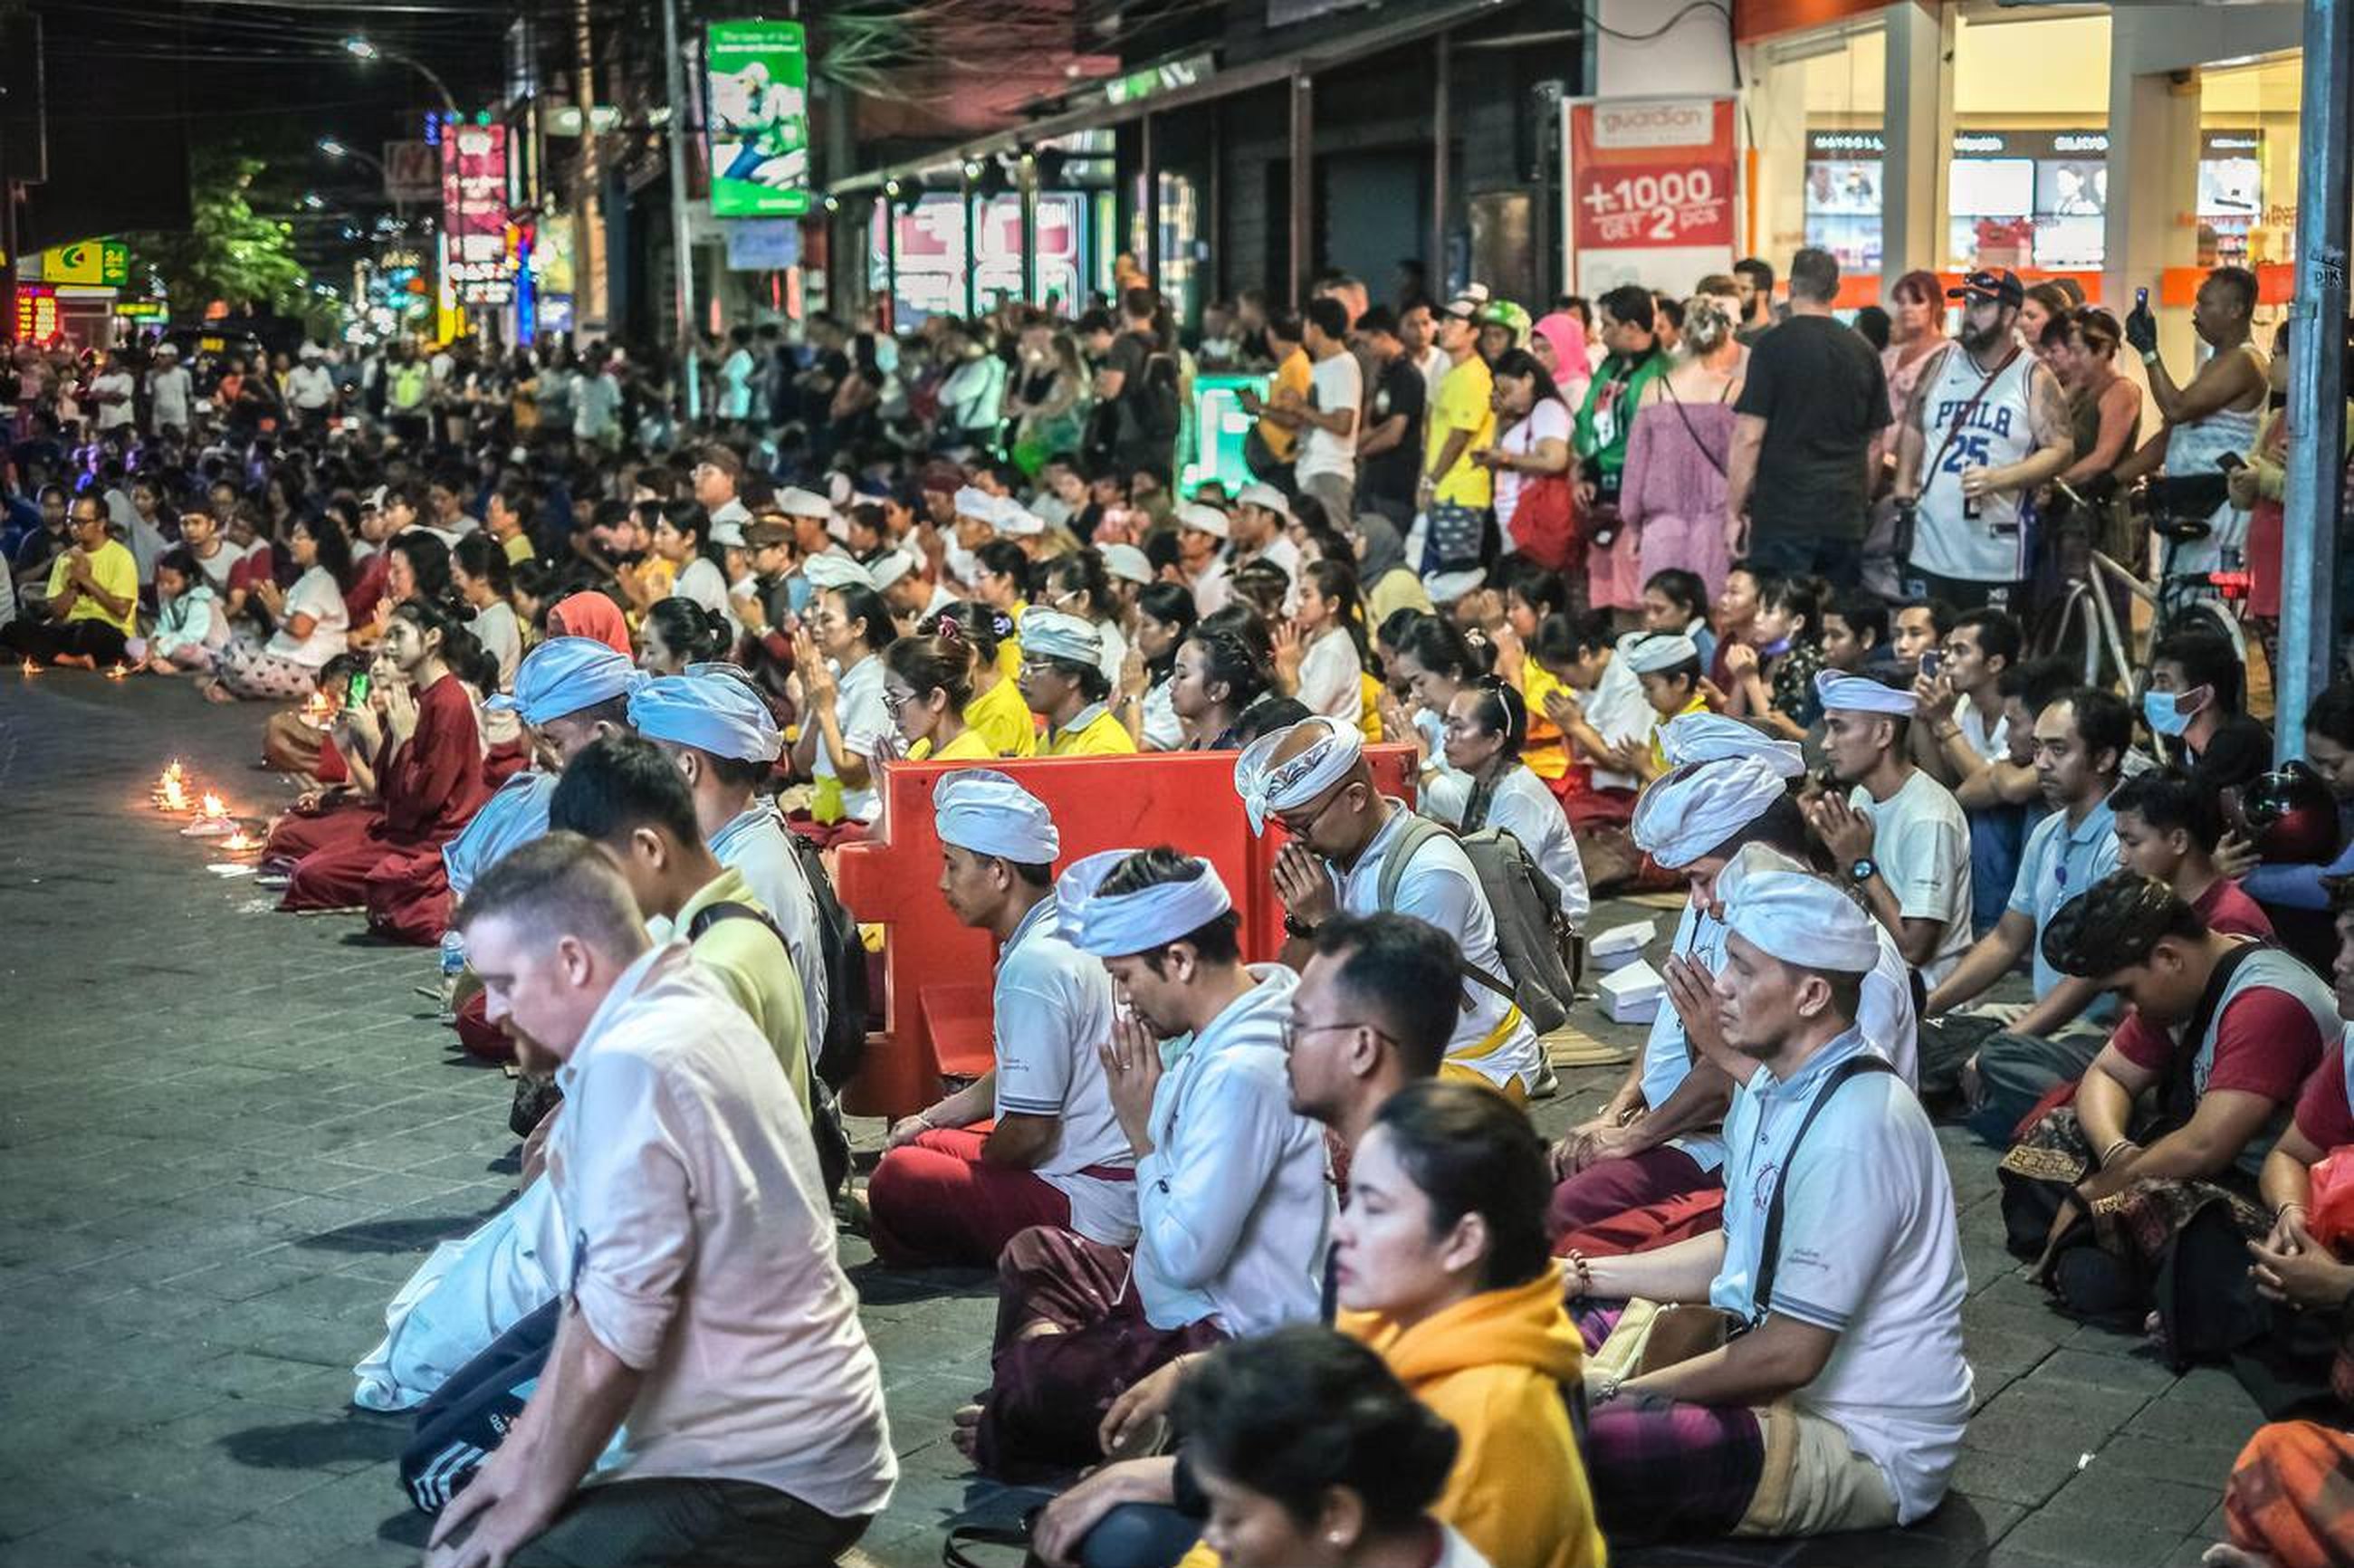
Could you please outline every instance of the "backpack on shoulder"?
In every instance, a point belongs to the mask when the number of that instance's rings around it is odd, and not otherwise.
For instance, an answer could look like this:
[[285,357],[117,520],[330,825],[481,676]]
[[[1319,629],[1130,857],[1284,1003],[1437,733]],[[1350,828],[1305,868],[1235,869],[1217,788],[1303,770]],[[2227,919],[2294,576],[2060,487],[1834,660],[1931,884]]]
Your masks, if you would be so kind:
[[1394,910],[1398,886],[1415,854],[1430,840],[1443,836],[1456,839],[1469,861],[1490,911],[1505,976],[1499,978],[1465,960],[1465,978],[1516,1003],[1536,1033],[1547,1033],[1565,1023],[1575,988],[1561,956],[1569,930],[1555,890],[1521,842],[1506,830],[1490,828],[1458,836],[1445,825],[1416,813],[1385,859],[1377,889],[1377,903],[1383,910]]

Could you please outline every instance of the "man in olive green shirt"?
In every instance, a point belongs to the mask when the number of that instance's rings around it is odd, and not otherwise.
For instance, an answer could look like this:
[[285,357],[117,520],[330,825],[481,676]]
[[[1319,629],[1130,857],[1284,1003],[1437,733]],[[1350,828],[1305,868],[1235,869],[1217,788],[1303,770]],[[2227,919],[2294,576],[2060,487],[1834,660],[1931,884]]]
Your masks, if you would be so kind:
[[720,866],[700,834],[691,792],[674,765],[653,743],[632,734],[601,738],[571,758],[548,802],[549,831],[578,832],[599,845],[620,868],[644,916],[667,922],[670,934],[690,940],[692,958],[718,980],[767,1038],[805,1116],[811,1109],[811,1071],[805,1011],[800,979],[781,934],[738,872]]

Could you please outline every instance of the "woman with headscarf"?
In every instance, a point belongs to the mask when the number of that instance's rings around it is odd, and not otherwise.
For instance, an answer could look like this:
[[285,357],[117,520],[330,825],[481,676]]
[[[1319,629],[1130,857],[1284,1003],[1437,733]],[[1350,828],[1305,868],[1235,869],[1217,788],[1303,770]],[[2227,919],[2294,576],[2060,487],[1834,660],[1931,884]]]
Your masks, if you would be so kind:
[[1395,525],[1379,513],[1363,512],[1341,524],[1341,532],[1354,550],[1356,572],[1363,588],[1369,622],[1377,627],[1402,608],[1428,612],[1433,607],[1422,578],[1407,566],[1403,542]]
[[1582,406],[1592,375],[1592,359],[1584,324],[1575,314],[1560,310],[1537,320],[1528,348],[1548,370],[1567,404],[1574,408]]
[[581,591],[559,599],[547,612],[546,636],[552,638],[566,636],[588,637],[605,644],[624,656],[635,658],[627,622],[620,609],[609,596],[598,591]]

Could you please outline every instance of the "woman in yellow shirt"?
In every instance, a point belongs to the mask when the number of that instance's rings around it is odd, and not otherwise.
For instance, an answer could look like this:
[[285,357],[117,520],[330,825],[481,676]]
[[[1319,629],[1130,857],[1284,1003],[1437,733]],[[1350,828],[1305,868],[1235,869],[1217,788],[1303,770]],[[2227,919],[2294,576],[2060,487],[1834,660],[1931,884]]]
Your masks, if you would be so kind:
[[1530,715],[1530,728],[1522,757],[1529,769],[1559,795],[1571,765],[1562,730],[1547,715],[1548,700],[1567,689],[1562,682],[1525,652],[1535,644],[1538,630],[1546,617],[1566,609],[1566,587],[1561,576],[1522,558],[1498,563],[1506,625],[1497,638],[1496,673],[1521,691]]
[[967,644],[930,636],[897,640],[885,651],[884,704],[908,760],[992,761],[996,756],[980,732],[968,726],[965,710],[970,700],[972,660]]
[[1014,673],[1003,668],[999,653],[1015,630],[1010,615],[977,601],[960,600],[942,608],[921,627],[924,633],[965,645],[971,656],[970,694],[963,709],[964,722],[995,758],[1033,757],[1039,749],[1034,718],[1022,697]]

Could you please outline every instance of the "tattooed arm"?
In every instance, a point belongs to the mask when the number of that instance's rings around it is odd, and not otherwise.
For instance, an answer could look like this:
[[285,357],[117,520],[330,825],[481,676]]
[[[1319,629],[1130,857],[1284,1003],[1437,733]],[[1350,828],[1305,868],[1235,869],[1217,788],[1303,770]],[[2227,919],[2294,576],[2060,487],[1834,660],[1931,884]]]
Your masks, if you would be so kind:
[[[2032,490],[2063,471],[2075,453],[2064,394],[2054,373],[2039,362],[2029,371],[2028,387],[2030,432],[2037,449],[2022,461],[1999,468],[1981,470],[1963,475],[1965,494]],[[1979,482],[1973,492],[1972,478]]]

